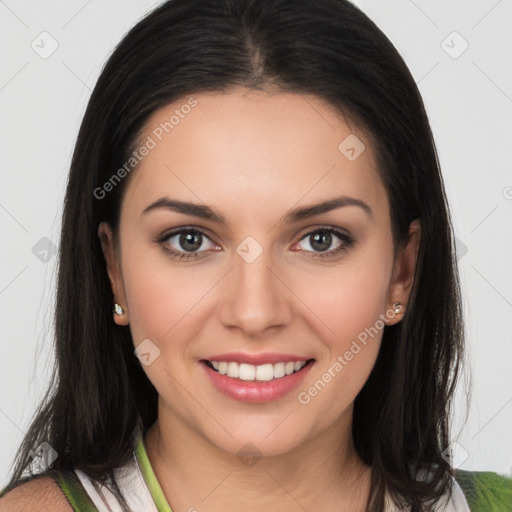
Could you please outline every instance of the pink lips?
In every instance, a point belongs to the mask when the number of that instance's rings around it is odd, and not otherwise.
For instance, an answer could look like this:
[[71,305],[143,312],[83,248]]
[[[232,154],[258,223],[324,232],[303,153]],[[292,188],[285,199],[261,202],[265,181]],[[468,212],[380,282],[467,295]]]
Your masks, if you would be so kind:
[[[236,378],[229,377],[221,374],[208,366],[204,360],[199,364],[215,388],[223,394],[228,397],[235,400],[250,403],[261,403],[274,401],[286,395],[299,386],[314,365],[314,361],[309,361],[302,369],[290,375],[264,382],[262,381],[246,381]],[[283,358],[280,354],[278,362],[307,360],[287,355]],[[268,355],[260,357],[257,363],[248,362],[248,364],[253,364],[257,365],[269,363]],[[223,361],[230,362],[230,357],[226,358],[227,354],[220,356],[215,356],[212,360]],[[247,358],[240,362],[247,362]],[[239,362],[239,358],[234,361]]]

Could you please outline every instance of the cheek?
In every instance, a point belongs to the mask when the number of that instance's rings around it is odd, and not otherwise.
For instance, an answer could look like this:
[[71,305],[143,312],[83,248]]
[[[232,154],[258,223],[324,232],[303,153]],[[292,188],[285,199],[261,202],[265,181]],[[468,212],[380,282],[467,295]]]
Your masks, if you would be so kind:
[[307,297],[307,304],[314,313],[307,316],[310,328],[321,334],[321,338],[325,348],[325,357],[318,361],[318,368],[314,376],[302,390],[305,394],[301,403],[315,402],[315,407],[325,407],[330,411],[325,419],[327,423],[333,419],[353,401],[367,380],[378,356],[384,325],[383,316],[388,308],[387,295],[392,269],[392,246],[383,241],[380,245],[376,243],[348,256],[334,269],[312,272],[296,280],[297,294],[302,297]]
[[384,308],[382,295],[375,292],[375,282],[367,281],[368,287],[362,286],[360,281],[358,286],[347,286],[331,297],[339,298],[338,306],[333,305],[333,301],[316,302],[319,311],[324,312],[322,320],[333,331],[323,338],[325,356],[317,361],[315,371],[298,392],[297,400],[303,413],[319,418],[315,428],[326,428],[340,418],[353,402],[365,384],[373,368],[379,353],[384,325],[379,317]]
[[[392,259],[391,250],[368,247],[357,253],[349,254],[338,266],[327,269],[323,268],[302,275],[295,279],[297,294],[302,297],[307,298],[306,302],[317,315],[316,324],[321,320],[325,326],[322,332],[326,332],[325,340],[333,351],[340,351],[361,333],[375,325],[380,316],[387,308],[387,297],[392,269]],[[375,259],[375,253],[380,255]],[[309,316],[313,322],[314,316]],[[383,327],[379,321],[377,325]]]
[[124,285],[129,309],[130,326],[135,345],[144,339],[149,338],[162,347],[172,336],[176,331],[183,328],[191,314],[214,283],[214,278],[206,271],[201,272],[198,267],[190,267],[189,272],[178,272],[169,257],[160,250],[149,250],[132,251],[130,258],[126,258],[123,262]]

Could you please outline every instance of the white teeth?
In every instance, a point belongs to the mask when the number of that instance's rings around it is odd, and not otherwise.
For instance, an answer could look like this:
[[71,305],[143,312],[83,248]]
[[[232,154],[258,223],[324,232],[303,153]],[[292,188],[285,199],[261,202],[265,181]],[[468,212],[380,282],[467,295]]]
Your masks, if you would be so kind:
[[244,363],[240,364],[233,362],[211,361],[213,368],[223,375],[233,378],[238,378],[247,381],[270,381],[276,378],[281,378],[286,375],[290,375],[305,366],[306,361],[292,362],[281,362],[274,364],[267,364],[256,366]]
[[237,363],[233,362],[229,362],[227,366],[227,376],[234,378],[238,378],[239,376],[239,366]]
[[278,363],[273,366],[274,371],[274,378],[280,378],[284,376],[285,374],[285,363]]
[[256,367],[252,365],[246,364],[242,364],[238,365],[237,363],[228,363],[234,365],[239,366],[239,373],[238,377],[242,380],[251,381],[255,380]]
[[264,381],[268,381],[272,380],[274,376],[273,373],[273,368],[272,364],[264,364],[266,365],[261,365],[256,367],[256,380]]

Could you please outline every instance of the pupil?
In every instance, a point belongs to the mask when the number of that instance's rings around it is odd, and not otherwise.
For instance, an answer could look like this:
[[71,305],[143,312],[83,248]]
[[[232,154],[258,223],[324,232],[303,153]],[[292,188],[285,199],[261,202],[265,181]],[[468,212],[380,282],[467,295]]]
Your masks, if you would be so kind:
[[187,251],[191,252],[200,248],[202,241],[202,235],[198,233],[185,233],[180,235],[180,244],[186,252]]
[[327,250],[330,246],[332,242],[332,235],[327,232],[320,232],[312,235],[313,241],[311,245],[313,248],[320,251]]

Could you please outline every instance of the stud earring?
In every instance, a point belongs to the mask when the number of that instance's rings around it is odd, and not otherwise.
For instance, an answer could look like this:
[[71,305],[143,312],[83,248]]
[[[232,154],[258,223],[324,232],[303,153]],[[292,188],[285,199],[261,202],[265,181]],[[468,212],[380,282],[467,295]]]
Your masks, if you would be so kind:
[[393,310],[395,314],[397,314],[401,312],[403,307],[403,305],[399,302],[395,302],[393,305]]
[[119,315],[123,315],[125,311],[123,309],[119,304],[115,303],[114,306],[114,311],[113,309],[114,314]]

